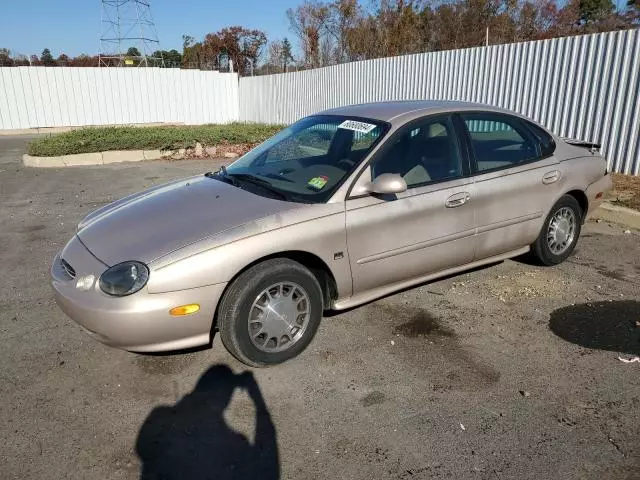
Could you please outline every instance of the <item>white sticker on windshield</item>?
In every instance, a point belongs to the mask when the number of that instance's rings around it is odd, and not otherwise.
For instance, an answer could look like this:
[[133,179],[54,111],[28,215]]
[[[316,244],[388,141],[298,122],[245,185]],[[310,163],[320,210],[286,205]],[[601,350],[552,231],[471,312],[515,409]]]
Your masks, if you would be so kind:
[[377,126],[375,124],[371,124],[352,120],[346,120],[337,127],[340,128],[347,129],[363,133],[368,133],[373,130]]

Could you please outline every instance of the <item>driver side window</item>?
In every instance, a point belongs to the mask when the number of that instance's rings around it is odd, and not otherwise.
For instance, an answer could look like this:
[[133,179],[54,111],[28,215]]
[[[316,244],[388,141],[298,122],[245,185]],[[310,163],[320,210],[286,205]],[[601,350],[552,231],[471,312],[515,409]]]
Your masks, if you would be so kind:
[[422,121],[412,123],[396,133],[387,147],[382,154],[372,165],[372,180],[383,173],[393,173],[401,175],[407,184],[408,188],[416,187],[424,184],[456,178],[462,176],[462,168],[460,151],[455,131],[450,117],[427,118]]

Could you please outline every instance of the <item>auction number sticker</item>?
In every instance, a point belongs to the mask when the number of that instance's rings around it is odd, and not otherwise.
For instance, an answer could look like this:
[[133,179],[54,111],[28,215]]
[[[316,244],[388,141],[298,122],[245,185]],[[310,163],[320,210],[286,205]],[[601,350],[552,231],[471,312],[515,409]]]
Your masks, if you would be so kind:
[[375,126],[377,125],[368,123],[351,120],[346,120],[340,124],[337,128],[341,128],[355,131],[363,133],[368,133],[377,127]]

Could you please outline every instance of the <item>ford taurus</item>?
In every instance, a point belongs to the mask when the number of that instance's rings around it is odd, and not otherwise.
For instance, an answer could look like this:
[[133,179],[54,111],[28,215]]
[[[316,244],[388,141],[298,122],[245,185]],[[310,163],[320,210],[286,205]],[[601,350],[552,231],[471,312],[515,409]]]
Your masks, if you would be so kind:
[[595,144],[561,138],[519,114],[479,104],[433,101],[410,101],[364,104],[329,110],[301,119],[221,170],[169,183],[126,197],[91,213],[78,224],[75,235],[53,261],[51,276],[58,306],[95,338],[109,345],[140,352],[177,350],[208,344],[217,330],[226,348],[239,360],[254,367],[279,363],[297,355],[311,342],[325,310],[343,310],[433,279],[530,252],[544,265],[559,264],[573,252],[583,223],[611,186],[606,163]]

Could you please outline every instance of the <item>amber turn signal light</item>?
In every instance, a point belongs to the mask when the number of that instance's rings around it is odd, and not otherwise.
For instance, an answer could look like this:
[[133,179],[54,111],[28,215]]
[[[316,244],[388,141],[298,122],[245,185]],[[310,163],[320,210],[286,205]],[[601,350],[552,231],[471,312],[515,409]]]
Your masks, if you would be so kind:
[[179,306],[172,309],[168,312],[173,316],[182,316],[191,314],[197,312],[200,308],[199,304],[189,304],[187,305]]

